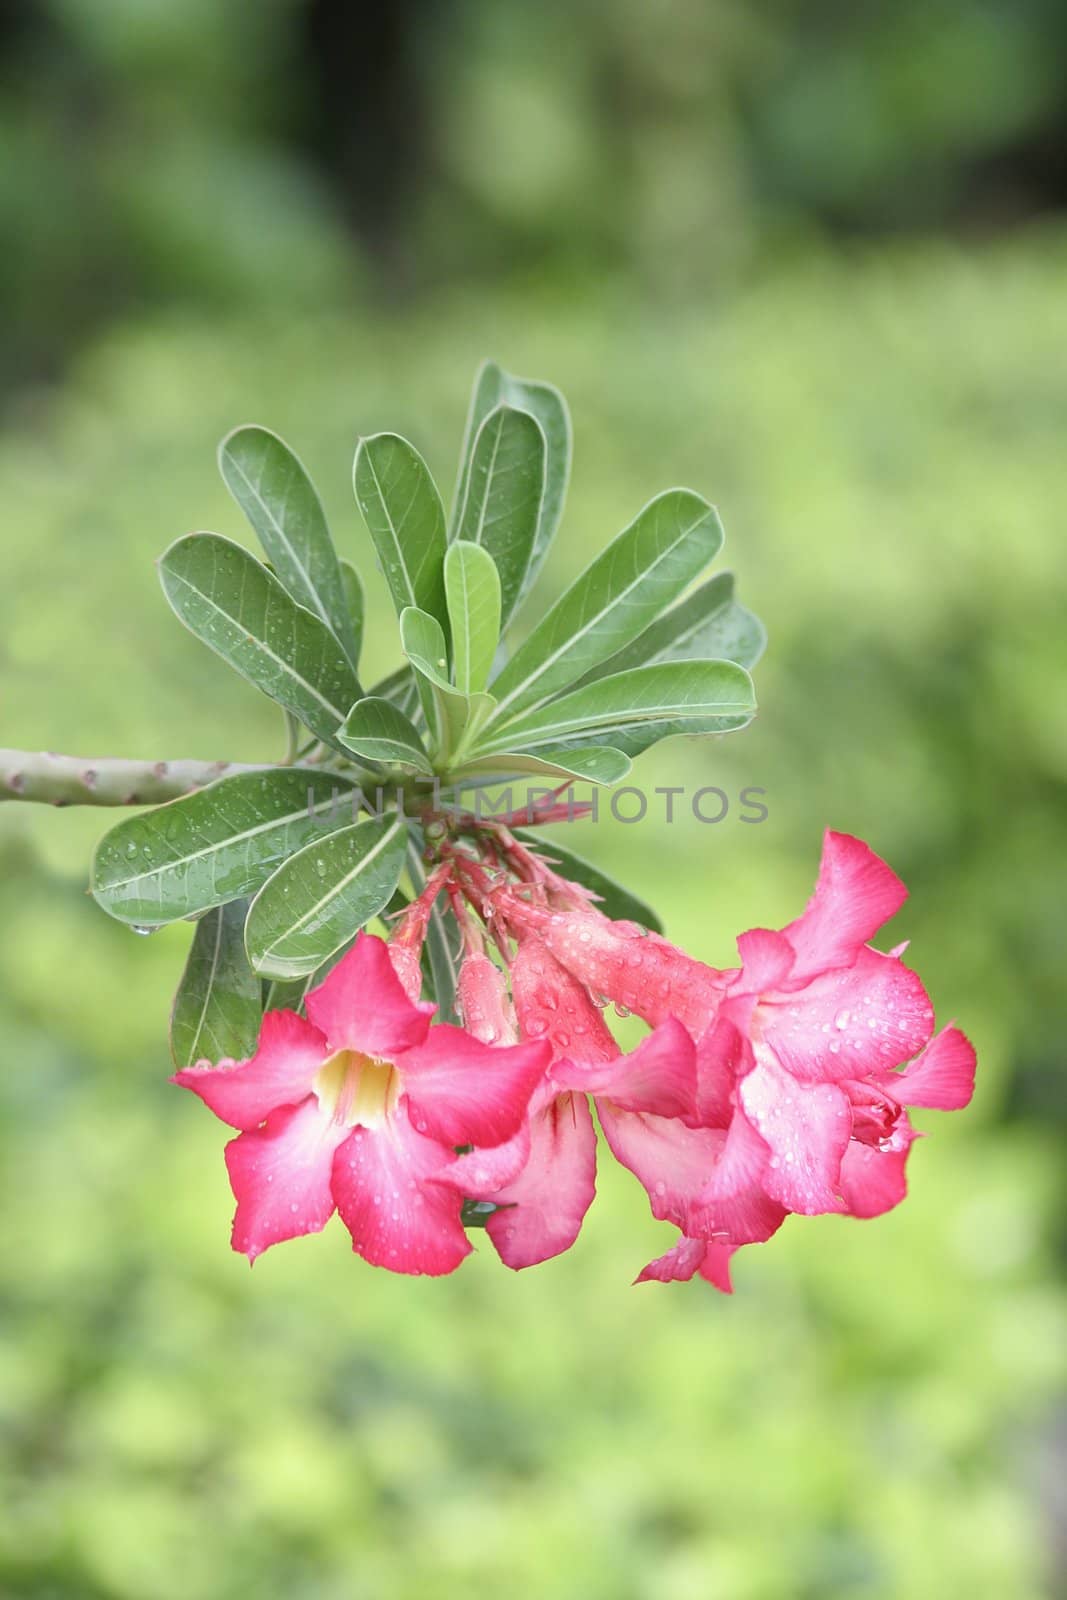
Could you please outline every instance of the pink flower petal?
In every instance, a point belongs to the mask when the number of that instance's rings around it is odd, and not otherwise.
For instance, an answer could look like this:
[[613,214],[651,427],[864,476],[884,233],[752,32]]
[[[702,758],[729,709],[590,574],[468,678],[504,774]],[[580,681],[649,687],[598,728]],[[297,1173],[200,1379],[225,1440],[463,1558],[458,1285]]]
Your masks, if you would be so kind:
[[446,1145],[457,1146],[468,1144],[489,1147],[503,1143],[518,1131],[526,1115],[532,1093],[544,1077],[550,1058],[550,1048],[543,1040],[499,1048],[483,1044],[460,1028],[441,1023],[432,1028],[425,1043],[403,1053],[397,1064],[415,1128]]
[[788,978],[795,959],[794,949],[784,935],[767,929],[754,929],[739,936],[737,943],[742,963],[742,969],[736,980],[737,986],[749,992],[762,993],[777,988]]
[[706,1207],[698,1199],[710,1178],[725,1143],[725,1134],[720,1130],[687,1127],[676,1119],[616,1110],[609,1101],[597,1102],[602,1129],[615,1158],[635,1174],[647,1190],[653,1215],[659,1219],[672,1221],[685,1233],[693,1235],[712,1231]]
[[400,944],[390,939],[387,946],[393,968],[408,998],[414,1005],[418,1004],[422,986],[422,971],[419,951],[408,944]]
[[943,1110],[961,1109],[969,1103],[973,1095],[976,1066],[976,1054],[972,1043],[958,1027],[950,1026],[937,1035],[915,1060],[900,1073],[885,1074],[877,1080],[894,1098],[904,1104]]
[[727,1194],[709,1199],[705,1193],[726,1145],[726,1134],[720,1129],[688,1128],[676,1119],[616,1110],[609,1100],[597,1101],[603,1132],[616,1158],[639,1178],[647,1191],[653,1216],[674,1222],[688,1237],[728,1237],[731,1244],[764,1241],[776,1231],[785,1215],[782,1205],[768,1196],[756,1181],[746,1182],[746,1173],[735,1173],[736,1186]]
[[[698,1041],[696,1050],[697,1096],[698,1121],[702,1126],[728,1128],[734,1112],[736,1086],[740,1076],[751,1068],[753,1062],[751,1045],[732,1016],[720,1016]],[[726,1002],[732,1014],[740,1009],[735,1001]]]
[[662,1256],[649,1263],[641,1272],[635,1282],[657,1281],[661,1282],[690,1281],[702,1264],[708,1241],[687,1238],[683,1235],[671,1249]]
[[402,1101],[384,1123],[373,1130],[356,1127],[335,1153],[331,1184],[340,1214],[353,1239],[353,1250],[370,1263],[402,1274],[439,1276],[453,1271],[472,1249],[460,1221],[461,1195],[435,1181],[454,1158],[451,1151],[437,1141],[423,1136],[412,1126]]
[[331,1168],[336,1149],[348,1131],[323,1114],[313,1097],[297,1107],[284,1107],[271,1113],[263,1128],[242,1133],[226,1146],[225,1159],[237,1205],[232,1234],[232,1248],[253,1260],[269,1246],[296,1236],[321,1231],[335,1210],[331,1187]]
[[758,1187],[766,1172],[773,1151],[741,1110],[735,1110],[716,1164],[702,1192],[703,1198],[708,1204]]
[[861,1077],[890,1069],[911,1057],[929,1041],[934,1014],[920,977],[896,959],[865,946],[856,953],[853,964],[816,977],[802,991],[765,998],[754,1013],[763,1038],[794,1077],[805,1082]]
[[647,1111],[665,1117],[676,1117],[692,1122],[696,1121],[696,1051],[691,1037],[683,1026],[673,1018],[668,1018],[629,1054],[596,1064],[579,1064],[568,1061],[556,1062],[549,1075],[563,1087],[607,1097],[616,1108],[629,1111]]
[[719,1240],[688,1239],[683,1236],[672,1249],[646,1266],[635,1281],[639,1283],[649,1281],[689,1281],[697,1272],[724,1293],[733,1293],[729,1269],[730,1259],[737,1247]]
[[489,1216],[485,1227],[503,1263],[516,1270],[531,1266],[560,1254],[574,1243],[595,1193],[596,1137],[587,1102],[580,1094],[562,1094],[530,1119],[531,1146],[528,1160],[518,1178],[488,1197],[505,1208]]
[[509,971],[517,1016],[525,1035],[531,1038],[544,1038],[550,1043],[554,1058],[566,1057],[577,1062],[592,1063],[612,1061],[620,1055],[619,1047],[584,984],[553,955],[540,938],[527,933],[521,939]]
[[503,973],[485,953],[476,952],[466,955],[461,964],[457,986],[457,1002],[464,1027],[475,1038],[486,1044],[514,1044],[518,1036],[514,1012],[507,991],[507,981]]
[[725,989],[722,973],[691,957],[662,937],[630,923],[612,921],[598,912],[554,912],[513,899],[507,902],[507,919],[520,929],[537,934],[559,960],[594,994],[604,995],[655,1026],[673,1015],[696,1036],[706,1028],[714,1016]]
[[512,1138],[497,1146],[488,1148],[475,1148],[456,1158],[435,1180],[445,1184],[468,1199],[486,1201],[516,1180],[529,1160],[531,1148],[530,1124],[526,1121]]
[[762,1182],[766,1192],[789,1210],[807,1215],[844,1210],[838,1191],[841,1162],[850,1139],[851,1117],[848,1097],[832,1083],[822,1083],[809,1086],[796,1082],[776,1066],[761,1062],[742,1080],[739,1093],[744,1113],[772,1152]]
[[330,1052],[347,1049],[390,1060],[398,1053],[423,1042],[435,1007],[429,1003],[413,1004],[396,973],[386,944],[376,936],[360,933],[354,945],[317,988],[309,992],[304,1003],[307,1016],[327,1038]]
[[848,1212],[858,1218],[872,1218],[891,1210],[905,1198],[907,1191],[905,1168],[911,1145],[917,1136],[912,1129],[906,1128],[900,1149],[884,1150],[854,1141],[850,1142],[841,1165],[840,1186]]
[[170,1081],[194,1091],[220,1119],[239,1129],[249,1130],[259,1126],[274,1108],[296,1105],[311,1093],[314,1078],[330,1051],[318,1029],[291,1011],[271,1011],[263,1019],[256,1054],[247,1061],[214,1067],[200,1065],[175,1073]]
[[782,930],[798,955],[793,978],[806,977],[850,962],[853,956],[902,905],[907,897],[906,886],[865,843],[849,835],[828,831],[825,836],[817,884],[813,895],[801,917]]

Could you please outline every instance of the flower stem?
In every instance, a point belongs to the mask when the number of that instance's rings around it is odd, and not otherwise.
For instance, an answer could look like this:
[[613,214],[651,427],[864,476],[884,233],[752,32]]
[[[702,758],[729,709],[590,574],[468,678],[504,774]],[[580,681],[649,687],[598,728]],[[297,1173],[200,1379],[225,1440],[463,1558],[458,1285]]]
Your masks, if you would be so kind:
[[75,804],[101,806],[149,805],[171,800],[211,783],[222,775],[261,769],[259,765],[186,760],[152,762],[110,758],[98,759],[0,749],[0,801],[17,800],[62,806]]

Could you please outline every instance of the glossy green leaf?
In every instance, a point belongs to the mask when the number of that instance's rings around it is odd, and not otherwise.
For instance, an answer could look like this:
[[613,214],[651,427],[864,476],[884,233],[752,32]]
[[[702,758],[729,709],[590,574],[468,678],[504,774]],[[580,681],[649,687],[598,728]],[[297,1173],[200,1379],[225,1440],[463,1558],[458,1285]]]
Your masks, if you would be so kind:
[[353,707],[339,735],[340,742],[348,749],[361,756],[428,776],[432,776],[432,767],[417,730],[411,722],[395,704],[384,698],[366,697]]
[[716,512],[704,499],[688,490],[671,490],[655,498],[566,591],[515,653],[491,686],[498,703],[493,719],[494,726],[538,706],[635,639],[662,610],[676,599],[719,551],[724,536]]
[[[462,944],[461,932],[454,918],[444,913],[439,896],[430,914],[422,957],[425,990],[438,1006],[437,1021],[458,1022],[455,999]],[[417,825],[410,825],[407,855],[408,870],[415,896],[419,894],[426,885],[426,873],[422,858],[423,836]]]
[[213,534],[201,533],[181,537],[164,553],[159,564],[161,583],[170,604],[184,625],[253,684],[290,711],[323,740],[335,745],[337,730],[361,691],[353,666],[331,631],[318,617],[296,603],[279,581],[242,547]]
[[125,819],[107,833],[96,848],[91,873],[91,890],[100,905],[115,918],[132,924],[158,925],[197,913],[256,891],[295,849],[350,820],[353,785],[337,775],[306,769],[277,768],[225,777],[210,786],[152,810]]
[[410,719],[414,721],[420,712],[420,697],[415,675],[410,665],[407,663],[378,682],[368,692],[371,697],[388,699]]
[[494,362],[488,360],[481,367],[475,380],[468,416],[454,506],[453,535],[459,531],[459,516],[467,498],[467,485],[479,430],[489,414],[502,404],[528,412],[537,420],[545,439],[545,479],[536,534],[524,582],[524,591],[532,584],[556,533],[562,514],[569,479],[571,459],[571,425],[566,403],[560,391],[550,384],[519,378],[507,372]]
[[648,663],[688,659],[725,659],[751,670],[763,653],[767,633],[759,619],[734,599],[735,578],[732,572],[717,574],[653,622],[634,641],[587,673],[583,683]]
[[502,405],[490,412],[478,430],[465,483],[463,504],[459,506],[454,538],[481,547],[489,553],[499,574],[501,594],[501,626],[506,624],[522,593],[536,546],[545,489],[546,461],[545,436],[538,421],[529,412]]
[[486,721],[494,705],[492,697],[485,694],[466,695],[452,685],[447,676],[447,659],[444,633],[434,617],[409,607],[400,616],[400,627],[403,650],[414,670],[422,708],[434,741],[434,753],[437,766],[444,766]]
[[358,673],[360,655],[362,650],[365,616],[365,592],[361,576],[355,566],[343,557],[340,561],[341,575],[345,601],[354,648],[351,659]]
[[474,756],[450,776],[458,787],[469,780],[483,780],[493,778],[504,781],[514,776],[540,776],[557,780],[576,779],[600,785],[613,785],[628,775],[632,765],[630,757],[616,749],[591,743],[587,745],[559,746],[548,744],[531,751],[512,750],[480,757]]
[[277,435],[263,427],[251,425],[234,429],[219,445],[219,467],[225,482],[256,533],[280,582],[294,599],[325,622],[346,650],[353,668],[358,667],[358,645],[348,607],[343,577],[319,496],[300,460]]
[[592,682],[514,721],[497,734],[490,728],[472,753],[478,758],[505,747],[535,749],[585,735],[613,745],[615,734],[630,727],[665,720],[687,720],[714,717],[751,719],[757,705],[749,673],[734,663],[685,661],[645,666]]
[[633,921],[660,934],[664,927],[651,907],[595,865],[560,843],[557,831],[548,836],[537,830],[515,829],[515,835],[564,877],[592,891],[598,896],[597,908],[612,920]]
[[269,977],[291,979],[315,970],[387,905],[397,885],[404,862],[406,827],[397,814],[378,819],[370,818],[313,841],[288,859],[261,889],[252,904],[245,927],[246,948],[255,970]]
[[355,495],[376,548],[378,559],[399,614],[410,605],[427,612],[443,626],[447,623],[443,569],[446,546],[445,516],[440,496],[424,460],[409,442],[394,434],[384,433],[359,440],[353,473]]
[[492,667],[500,634],[501,608],[501,582],[492,556],[477,544],[459,540],[450,545],[445,560],[445,586],[453,648],[455,684],[461,692],[468,695],[484,690]]
[[177,1067],[184,1068],[202,1060],[243,1059],[254,1053],[262,1015],[261,982],[248,963],[242,936],[248,902],[242,899],[209,910],[198,922],[186,964],[174,1001],[170,1023],[170,1051]]
[[[689,716],[656,719],[613,728],[610,735],[615,749],[632,759],[667,738],[678,736],[690,737],[723,735],[743,729],[752,721],[750,712],[735,715]],[[604,730],[567,740],[563,748],[572,760],[575,751],[589,747],[594,741],[605,737]]]

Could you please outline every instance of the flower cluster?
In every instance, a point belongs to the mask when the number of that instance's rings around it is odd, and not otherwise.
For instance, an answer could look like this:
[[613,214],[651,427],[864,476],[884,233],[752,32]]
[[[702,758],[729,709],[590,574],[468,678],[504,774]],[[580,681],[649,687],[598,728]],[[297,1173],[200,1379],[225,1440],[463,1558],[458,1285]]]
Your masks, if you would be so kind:
[[[405,1273],[450,1273],[471,1249],[466,1226],[478,1221],[507,1266],[523,1268],[558,1255],[574,1242],[595,1193],[596,1136],[590,1102],[612,1154],[645,1185],[654,1215],[679,1229],[675,1245],[641,1271],[638,1281],[703,1278],[728,1292],[731,1256],[741,1245],[769,1240],[789,1213],[876,1216],[898,1204],[906,1192],[905,1168],[916,1133],[906,1107],[961,1108],[973,1093],[975,1051],[955,1025],[933,1034],[933,1012],[922,982],[902,961],[903,945],[883,954],[868,942],[905,899],[904,885],[866,845],[851,836],[827,833],[817,887],[803,915],[779,932],[756,928],[738,938],[739,967],[718,971],[634,923],[613,921],[502,825],[490,826],[476,849],[454,847],[386,942],[365,932],[305,1002],[306,1018],[286,1010],[266,1014],[256,1052],[247,1062],[202,1063],[175,1076],[240,1133],[226,1148],[227,1167],[237,1203],[232,1246],[252,1258],[279,1240],[322,1229],[336,1208],[366,1261]],[[464,938],[456,999],[463,1027],[432,1021],[433,1007],[420,1001],[420,954],[433,902],[445,893]],[[607,1004],[645,1020],[650,1030],[633,1051],[623,1054],[603,1017]]]

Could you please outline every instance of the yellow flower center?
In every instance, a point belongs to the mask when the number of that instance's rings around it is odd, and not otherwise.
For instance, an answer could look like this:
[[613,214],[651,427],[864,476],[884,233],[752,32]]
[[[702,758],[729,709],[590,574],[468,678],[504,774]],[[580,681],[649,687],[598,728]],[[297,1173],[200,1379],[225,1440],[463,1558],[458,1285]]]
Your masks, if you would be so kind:
[[315,1076],[313,1087],[322,1108],[339,1124],[372,1128],[380,1126],[392,1111],[399,1096],[399,1078],[393,1062],[342,1049],[330,1057]]

